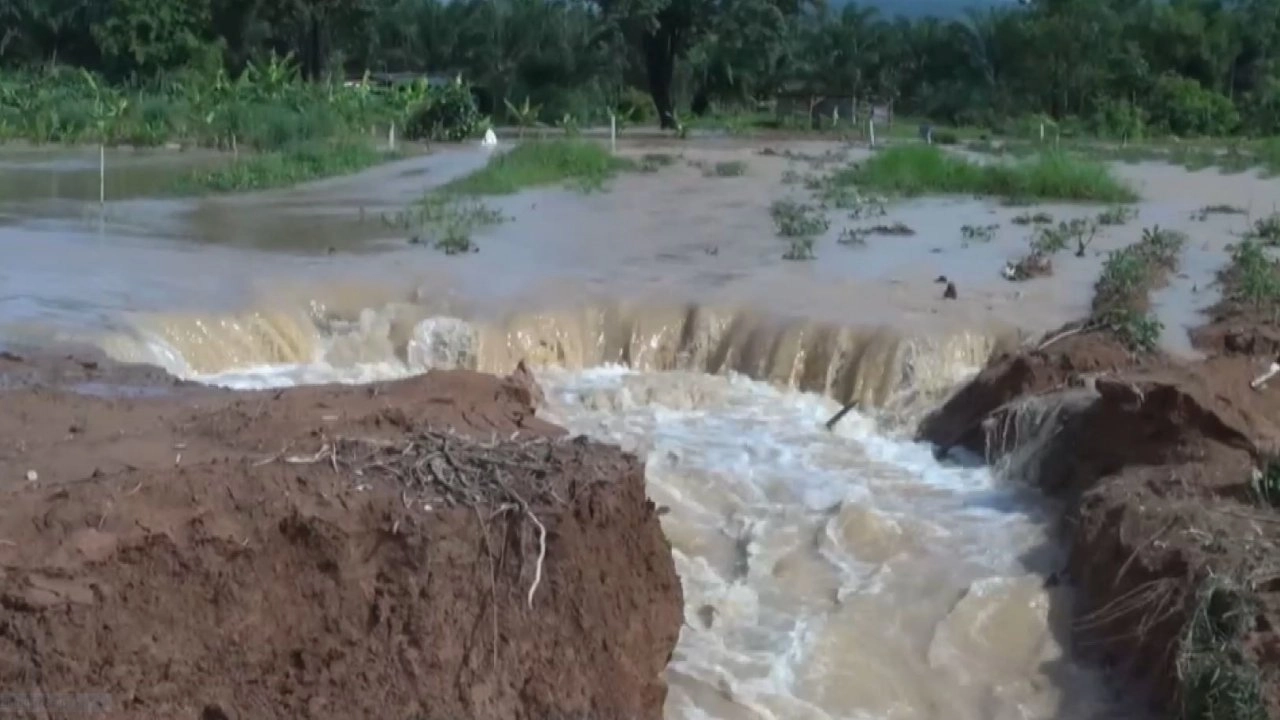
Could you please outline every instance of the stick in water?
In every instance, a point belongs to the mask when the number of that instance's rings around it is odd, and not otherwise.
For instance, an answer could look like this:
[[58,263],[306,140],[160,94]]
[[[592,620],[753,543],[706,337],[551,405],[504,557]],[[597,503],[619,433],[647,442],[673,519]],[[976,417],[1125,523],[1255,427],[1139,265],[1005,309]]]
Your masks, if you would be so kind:
[[831,431],[838,422],[859,404],[857,400],[853,400],[843,406],[841,410],[839,411],[828,420],[825,425],[827,430]]

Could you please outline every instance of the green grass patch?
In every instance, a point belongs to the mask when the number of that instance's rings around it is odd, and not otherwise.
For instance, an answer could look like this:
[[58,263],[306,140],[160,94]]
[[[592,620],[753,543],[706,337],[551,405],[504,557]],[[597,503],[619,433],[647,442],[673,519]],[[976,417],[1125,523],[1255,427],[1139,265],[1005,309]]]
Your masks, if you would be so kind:
[[246,155],[235,160],[225,167],[194,172],[179,183],[177,189],[181,192],[199,193],[206,192],[218,193],[243,192],[285,187],[320,179],[353,173],[391,159],[399,158],[398,154],[381,151],[361,142],[315,142],[302,144],[284,150]]
[[598,190],[621,171],[633,169],[636,165],[631,160],[614,156],[605,148],[593,142],[575,139],[525,141],[509,151],[494,156],[482,169],[448,184],[443,189],[447,192],[472,195],[501,195],[512,194],[528,188],[566,183],[584,191]]
[[832,178],[837,185],[851,184],[878,191],[910,196],[929,194],[964,194],[1045,200],[1090,201],[1120,203],[1137,200],[1135,192],[1113,177],[1105,166],[1063,153],[1042,153],[1028,160],[980,164],[928,145],[904,145],[881,151],[868,160],[840,171]]

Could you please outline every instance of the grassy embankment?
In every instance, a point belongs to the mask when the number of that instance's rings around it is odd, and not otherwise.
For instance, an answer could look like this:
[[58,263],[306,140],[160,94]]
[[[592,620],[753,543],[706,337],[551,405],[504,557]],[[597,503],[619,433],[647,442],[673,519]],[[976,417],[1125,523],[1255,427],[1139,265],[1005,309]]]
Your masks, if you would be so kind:
[[481,124],[476,111],[452,114],[462,120],[458,126],[441,127],[432,113],[462,98],[471,103],[468,88],[410,86],[389,90],[362,83],[350,88],[337,83],[304,82],[291,62],[279,59],[260,66],[251,65],[238,78],[185,72],[162,82],[136,86],[110,86],[88,72],[60,68],[38,73],[7,73],[0,76],[0,141],[24,141],[36,144],[85,144],[111,146],[156,147],[171,145],[217,148],[232,155],[225,167],[193,172],[177,188],[186,192],[219,192],[264,189],[353,172],[398,156],[387,148],[388,128],[394,124],[409,139],[455,140],[474,133]]

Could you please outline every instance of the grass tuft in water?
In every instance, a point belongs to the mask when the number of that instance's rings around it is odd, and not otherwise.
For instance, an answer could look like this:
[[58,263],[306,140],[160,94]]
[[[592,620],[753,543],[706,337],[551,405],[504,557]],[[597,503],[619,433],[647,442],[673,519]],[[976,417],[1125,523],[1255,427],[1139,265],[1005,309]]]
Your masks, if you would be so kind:
[[736,160],[734,161],[723,161],[715,163],[711,168],[703,174],[708,177],[737,177],[745,175],[747,170],[747,165],[746,161]]
[[443,189],[448,192],[473,195],[499,195],[512,194],[528,188],[568,182],[584,192],[600,189],[619,172],[634,168],[635,162],[614,156],[605,148],[591,141],[576,139],[528,141],[490,159],[483,169],[447,184]]
[[1138,199],[1134,191],[1113,177],[1105,166],[1063,153],[1044,153],[1028,160],[979,164],[932,146],[912,145],[889,148],[878,153],[868,160],[840,171],[832,177],[837,185],[853,184],[863,188],[909,196],[928,194],[969,194],[1025,199],[1126,203]]
[[471,237],[477,229],[505,222],[507,218],[497,211],[477,200],[454,195],[433,193],[428,195],[404,211],[392,217],[384,217],[384,224],[411,232],[410,244],[428,244],[448,255],[454,255],[478,252],[479,248]]
[[221,168],[197,171],[178,183],[177,191],[187,193],[219,193],[242,192],[286,187],[306,182],[357,172],[399,156],[360,142],[312,142],[297,145],[283,150],[246,155]]
[[789,199],[774,201],[770,208],[770,214],[775,224],[776,231],[779,236],[789,238],[797,238],[808,237],[823,234],[829,227],[829,222],[821,210],[812,206]]

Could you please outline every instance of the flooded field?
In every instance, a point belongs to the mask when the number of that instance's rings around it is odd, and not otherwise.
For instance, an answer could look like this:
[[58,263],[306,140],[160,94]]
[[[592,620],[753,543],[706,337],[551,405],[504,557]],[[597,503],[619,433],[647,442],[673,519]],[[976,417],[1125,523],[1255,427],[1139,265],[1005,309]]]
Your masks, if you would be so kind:
[[[195,200],[157,196],[169,177],[198,160],[159,155],[118,171],[107,207],[97,207],[96,165],[79,156],[0,155],[0,341],[88,341],[118,359],[156,364],[181,377],[238,388],[394,378],[449,366],[508,372],[521,358],[531,361],[548,393],[550,419],[646,456],[650,496],[672,511],[662,518],[685,590],[685,626],[669,669],[668,718],[1092,719],[1139,716],[1106,688],[1099,671],[1074,662],[1067,647],[1071,594],[1050,580],[1062,562],[1044,499],[961,457],[944,464],[908,438],[911,422],[980,366],[994,349],[1084,315],[1106,252],[1134,242],[1147,226],[1180,229],[1190,237],[1180,274],[1153,298],[1169,350],[1189,353],[1184,330],[1213,298],[1212,277],[1236,231],[1280,202],[1274,182],[1142,164],[1116,168],[1143,196],[1129,222],[1102,227],[1083,255],[1060,253],[1052,276],[1013,284],[1000,276],[1004,264],[1025,250],[1030,228],[1018,218],[1042,211],[1058,221],[1097,216],[1105,207],[1082,205],[1007,206],[989,200],[924,198],[885,204],[883,215],[856,219],[833,207],[812,262],[786,262],[769,213],[779,198],[811,203],[803,178],[828,163],[854,161],[869,151],[818,142],[772,147],[724,141],[624,148],[631,156],[662,153],[674,158],[657,172],[624,174],[599,193],[547,188],[488,200],[510,219],[475,234],[479,252],[454,258],[417,243],[381,219],[435,187],[484,165],[489,151],[459,147],[288,191]],[[895,223],[911,232],[868,236],[864,245],[838,242],[846,228]],[[850,398],[863,406],[829,433],[822,423]],[[1197,215],[1215,202],[1243,207],[1245,214]],[[728,161],[745,163],[741,174],[720,176],[706,168]],[[939,275],[956,284],[957,298],[944,300]],[[963,229],[993,226],[979,237]]]

